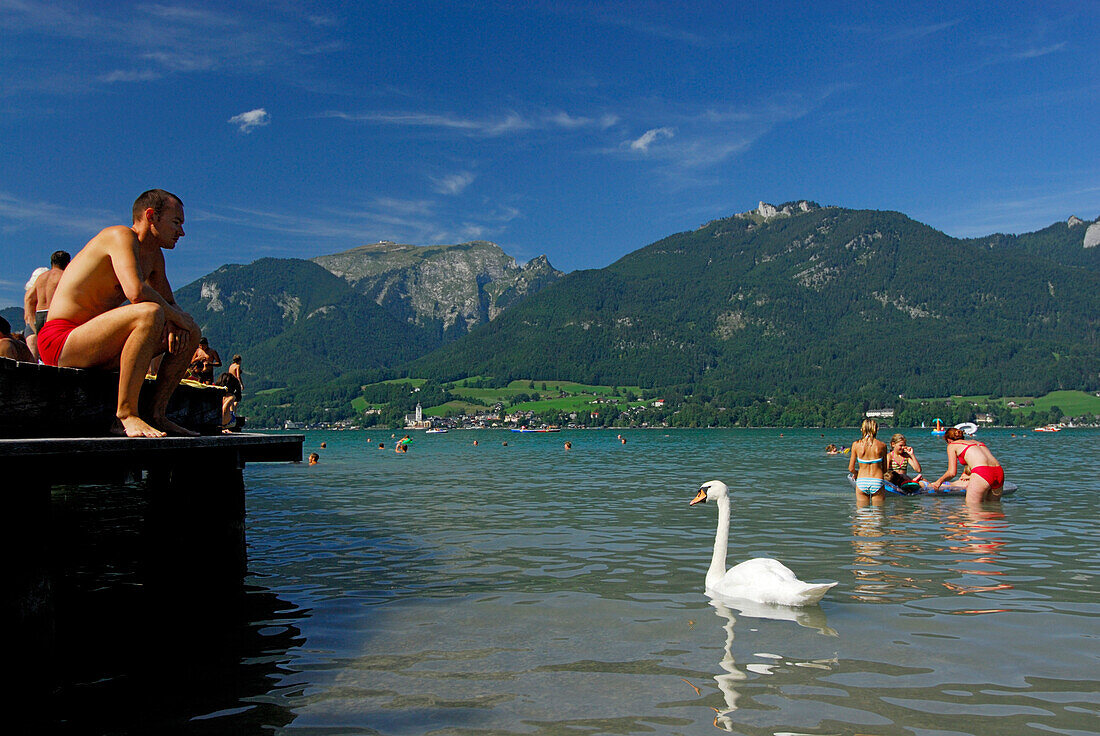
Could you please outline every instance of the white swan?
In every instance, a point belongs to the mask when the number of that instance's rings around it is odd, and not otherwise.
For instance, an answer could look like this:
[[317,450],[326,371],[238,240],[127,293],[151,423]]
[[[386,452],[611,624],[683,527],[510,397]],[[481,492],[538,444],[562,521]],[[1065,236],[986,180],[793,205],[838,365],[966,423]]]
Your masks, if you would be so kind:
[[728,487],[720,481],[714,480],[703,485],[689,505],[695,505],[709,500],[717,502],[719,518],[711,564],[706,576],[705,589],[708,595],[790,606],[806,606],[818,603],[827,591],[838,583],[810,584],[799,580],[791,570],[777,560],[766,558],[758,558],[745,561],[728,570],[725,569],[730,519],[730,507]]

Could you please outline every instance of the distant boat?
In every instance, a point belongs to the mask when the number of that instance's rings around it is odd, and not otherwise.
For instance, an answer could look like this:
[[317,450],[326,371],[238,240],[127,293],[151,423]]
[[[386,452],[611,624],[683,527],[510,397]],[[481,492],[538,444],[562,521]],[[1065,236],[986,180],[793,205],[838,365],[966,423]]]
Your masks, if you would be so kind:
[[525,427],[515,428],[511,429],[512,432],[527,433],[555,433],[562,431],[558,428],[551,428],[533,429]]
[[1062,427],[1055,425],[1045,425],[1047,426],[1039,427],[1035,428],[1034,431],[1039,432],[1058,432],[1062,430]]
[[448,431],[447,429],[439,428],[432,428],[425,431],[426,434],[439,433],[447,433]]

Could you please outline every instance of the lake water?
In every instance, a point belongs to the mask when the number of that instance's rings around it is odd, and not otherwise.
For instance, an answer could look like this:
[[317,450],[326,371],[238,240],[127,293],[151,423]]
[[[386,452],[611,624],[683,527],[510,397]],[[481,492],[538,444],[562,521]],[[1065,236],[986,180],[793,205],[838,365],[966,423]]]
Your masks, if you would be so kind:
[[[179,600],[180,622],[148,622],[126,647],[144,653],[104,667],[91,652],[67,655],[72,675],[52,703],[57,720],[73,733],[508,734],[808,734],[1096,734],[1100,725],[1100,571],[1098,430],[980,432],[1021,491],[981,512],[968,511],[960,498],[890,498],[882,510],[857,511],[845,475],[848,456],[825,456],[827,442],[851,444],[854,430],[622,430],[578,431],[539,435],[485,430],[414,436],[409,453],[395,454],[390,431],[308,432],[305,450],[320,452],[320,465],[252,465],[246,469],[250,579],[242,604],[224,621],[203,601]],[[797,609],[714,606],[702,591],[718,518],[714,505],[687,506],[702,482],[717,478],[730,485],[733,503],[729,561],[775,556],[808,581],[839,581],[819,606]],[[918,429],[906,433],[930,476],[945,468],[944,442]],[[138,593],[126,565],[112,558],[95,586]]]

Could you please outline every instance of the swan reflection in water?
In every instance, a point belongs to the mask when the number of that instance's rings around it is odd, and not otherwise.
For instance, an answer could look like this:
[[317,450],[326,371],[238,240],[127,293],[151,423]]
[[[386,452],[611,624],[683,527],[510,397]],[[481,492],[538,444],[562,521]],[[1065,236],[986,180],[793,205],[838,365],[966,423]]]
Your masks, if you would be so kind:
[[797,667],[831,670],[838,661],[836,657],[803,661],[788,660],[778,655],[756,655],[775,659],[773,664],[746,664],[739,668],[732,653],[732,647],[735,636],[734,628],[736,621],[734,611],[745,617],[794,622],[800,626],[812,629],[825,636],[836,636],[837,632],[827,625],[825,613],[819,606],[803,607],[793,607],[761,603],[740,599],[710,597],[709,602],[715,609],[726,635],[723,658],[718,664],[725,672],[713,677],[725,700],[725,709],[715,709],[714,725],[729,732],[734,732],[734,723],[729,714],[738,709],[737,702],[740,696],[737,686],[747,680],[750,672],[759,675],[773,675],[775,669],[781,665],[793,665]]

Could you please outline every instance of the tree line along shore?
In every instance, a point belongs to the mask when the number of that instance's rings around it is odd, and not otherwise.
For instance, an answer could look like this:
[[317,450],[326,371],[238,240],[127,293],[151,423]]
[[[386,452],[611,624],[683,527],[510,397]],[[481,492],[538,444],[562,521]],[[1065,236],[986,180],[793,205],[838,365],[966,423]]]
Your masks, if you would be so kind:
[[855,427],[870,412],[884,416],[885,424],[900,427],[930,426],[937,417],[949,425],[972,421],[985,426],[1032,427],[1050,424],[1100,425],[1100,396],[1081,391],[1055,391],[1040,397],[958,396],[946,398],[898,398],[890,405],[859,398],[801,397],[791,393],[766,396],[745,392],[710,393],[693,387],[643,389],[637,386],[609,386],[532,379],[495,383],[492,378],[476,377],[448,383],[419,378],[393,379],[366,384],[331,385],[309,388],[280,388],[261,391],[247,401],[244,411],[254,427],[282,427],[288,421],[310,426],[404,427],[419,403],[424,422],[451,427],[505,425],[595,427]]

